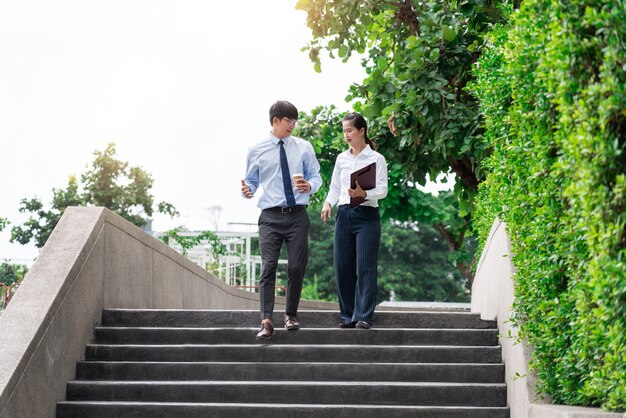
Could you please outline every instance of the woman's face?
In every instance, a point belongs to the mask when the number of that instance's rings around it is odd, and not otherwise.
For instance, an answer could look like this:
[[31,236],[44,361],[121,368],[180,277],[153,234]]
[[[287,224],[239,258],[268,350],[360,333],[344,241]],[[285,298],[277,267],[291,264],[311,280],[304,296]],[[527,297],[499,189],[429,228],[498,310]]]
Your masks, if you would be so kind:
[[364,128],[359,129],[355,128],[353,120],[346,120],[342,122],[343,127],[344,137],[348,144],[352,147],[359,146],[366,141],[365,140]]

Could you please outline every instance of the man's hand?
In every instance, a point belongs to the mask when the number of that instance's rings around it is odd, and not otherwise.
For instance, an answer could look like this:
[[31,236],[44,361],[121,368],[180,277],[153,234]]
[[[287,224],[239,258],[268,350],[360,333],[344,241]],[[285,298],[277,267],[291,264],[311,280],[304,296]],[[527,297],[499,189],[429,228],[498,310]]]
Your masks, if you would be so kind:
[[326,220],[330,218],[331,216],[331,205],[327,202],[325,202],[323,206],[323,208],[321,212],[321,218],[324,224],[326,224]]
[[367,195],[366,191],[363,190],[359,184],[357,180],[356,182],[356,186],[354,189],[348,188],[348,193],[351,198],[357,197],[361,197],[365,198]]
[[296,188],[299,193],[309,193],[311,190],[311,186],[309,182],[302,178],[300,178],[296,180],[295,185]]
[[245,180],[242,179],[241,182],[241,192],[244,197],[248,199],[251,199],[254,195],[251,191],[249,187],[246,185]]

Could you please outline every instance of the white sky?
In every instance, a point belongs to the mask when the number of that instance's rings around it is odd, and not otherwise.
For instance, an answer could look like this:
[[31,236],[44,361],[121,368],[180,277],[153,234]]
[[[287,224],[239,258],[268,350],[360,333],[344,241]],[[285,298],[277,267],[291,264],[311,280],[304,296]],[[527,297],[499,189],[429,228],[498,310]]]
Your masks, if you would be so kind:
[[[94,150],[103,150],[109,142],[117,143],[118,158],[142,167],[153,175],[155,201],[171,201],[182,214],[176,221],[156,215],[152,229],[165,230],[182,224],[194,230],[212,227],[209,206],[221,205],[220,228],[233,229],[228,222],[256,222],[259,211],[255,202],[240,198],[240,180],[244,174],[246,150],[269,132],[268,107],[277,99],[289,100],[305,112],[320,104],[334,104],[344,111],[349,107],[343,100],[351,83],[363,81],[364,73],[356,59],[346,64],[330,59],[323,60],[323,73],[317,74],[302,47],[312,38],[305,24],[306,13],[295,10],[296,0],[184,1],[167,0],[53,1],[0,1],[0,214],[16,224],[27,218],[17,212],[21,198],[38,196],[48,207],[52,188],[65,188],[69,175],[84,173]],[[35,247],[9,243],[10,234],[6,230],[0,234],[0,259],[27,262],[37,256]]]

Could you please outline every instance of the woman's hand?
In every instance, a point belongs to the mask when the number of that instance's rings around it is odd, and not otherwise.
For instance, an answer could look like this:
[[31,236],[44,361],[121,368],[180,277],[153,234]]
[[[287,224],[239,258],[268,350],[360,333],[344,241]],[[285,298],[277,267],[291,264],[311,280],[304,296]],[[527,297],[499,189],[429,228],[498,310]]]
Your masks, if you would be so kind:
[[331,205],[327,202],[325,202],[323,206],[323,208],[321,212],[321,218],[324,224],[326,224],[326,220],[331,217]]
[[349,188],[348,191],[349,196],[352,198],[356,197],[360,197],[365,198],[367,195],[366,191],[363,190],[359,184],[357,180],[356,183],[356,187],[353,189]]

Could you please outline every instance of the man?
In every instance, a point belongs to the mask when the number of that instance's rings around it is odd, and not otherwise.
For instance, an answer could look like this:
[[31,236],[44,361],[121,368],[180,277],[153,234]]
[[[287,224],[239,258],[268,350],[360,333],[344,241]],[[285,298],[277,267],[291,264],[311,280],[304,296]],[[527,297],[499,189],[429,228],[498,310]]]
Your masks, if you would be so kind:
[[297,123],[298,111],[294,105],[286,101],[278,101],[270,107],[269,117],[272,128],[269,137],[249,149],[247,157],[246,175],[241,186],[242,195],[246,198],[252,198],[260,186],[264,191],[258,202],[258,206],[262,209],[258,222],[262,270],[259,282],[259,288],[261,327],[256,339],[272,338],[273,330],[272,317],[274,308],[276,273],[281,246],[285,242],[288,255],[288,277],[284,325],[287,330],[297,330],[300,326],[296,316],[301,293],[304,274],[308,260],[308,240],[309,220],[306,210],[310,194],[315,192],[321,187],[322,182],[319,172],[320,167],[311,144],[299,138],[292,137],[291,133]]

